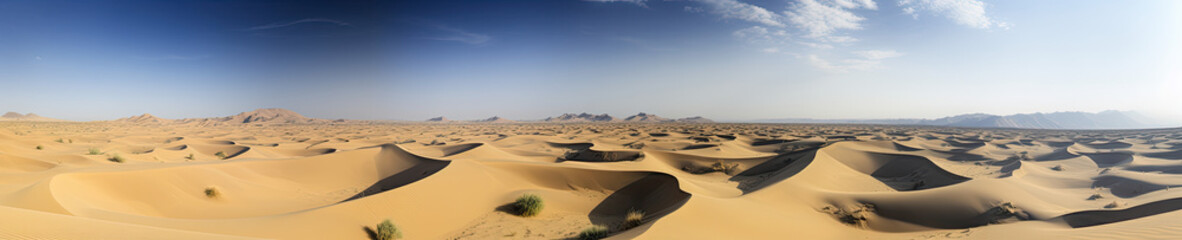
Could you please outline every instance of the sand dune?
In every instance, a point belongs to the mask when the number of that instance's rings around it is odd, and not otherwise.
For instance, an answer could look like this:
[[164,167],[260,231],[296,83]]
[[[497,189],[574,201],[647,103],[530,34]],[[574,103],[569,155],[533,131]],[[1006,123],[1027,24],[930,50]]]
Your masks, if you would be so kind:
[[[495,122],[491,124],[385,124],[310,120],[280,111],[263,111],[230,117],[198,120],[166,120],[147,115],[117,121],[84,123],[0,122],[0,226],[0,238],[127,239],[367,239],[375,223],[391,218],[409,239],[568,239],[594,224],[608,227],[611,239],[927,239],[931,238],[1010,239],[1042,239],[1066,236],[1088,239],[1168,239],[1182,232],[1181,205],[1178,129],[1127,131],[1055,131],[824,125],[593,123],[563,124]],[[511,203],[522,194],[537,194],[546,206],[538,216],[520,217]],[[644,213],[634,222],[625,221],[629,213]]]

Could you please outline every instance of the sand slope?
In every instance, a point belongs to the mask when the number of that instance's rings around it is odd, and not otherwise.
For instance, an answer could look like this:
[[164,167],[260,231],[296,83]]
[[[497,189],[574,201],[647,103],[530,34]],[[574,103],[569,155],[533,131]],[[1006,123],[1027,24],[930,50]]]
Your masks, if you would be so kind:
[[[401,228],[406,239],[570,239],[592,224],[609,227],[613,239],[943,239],[1046,239],[1066,236],[1082,239],[1170,239],[1182,233],[1182,192],[1176,189],[1182,185],[1182,130],[1096,131],[1054,131],[823,125],[595,123],[556,124],[499,122],[484,124],[333,124],[283,112],[264,111],[229,117],[227,121],[270,124],[196,124],[192,121],[158,119],[148,114],[119,121],[86,123],[0,122],[0,239],[367,239],[375,224],[389,218]],[[510,202],[525,193],[541,195],[547,207],[537,217],[518,217]],[[645,212],[639,226],[626,227],[624,220],[629,211]]]

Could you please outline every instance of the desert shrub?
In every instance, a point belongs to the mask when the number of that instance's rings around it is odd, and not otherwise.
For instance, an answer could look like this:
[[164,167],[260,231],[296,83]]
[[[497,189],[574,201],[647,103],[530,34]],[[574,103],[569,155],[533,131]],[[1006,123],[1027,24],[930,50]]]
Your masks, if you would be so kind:
[[109,161],[118,163],[122,163],[126,160],[123,157],[118,154],[116,154],[108,158]]
[[517,211],[518,215],[527,217],[534,216],[540,213],[544,206],[543,201],[538,195],[532,194],[524,194],[515,200],[513,205]]
[[55,140],[55,142],[62,143],[64,143],[62,138],[58,138],[60,139]]
[[732,174],[736,170],[737,170],[739,165],[737,163],[731,164],[727,164],[720,160],[719,161],[713,164],[712,166],[712,170],[722,172],[729,175]]
[[194,154],[190,153],[189,155],[184,158],[190,160],[195,160]]
[[376,234],[378,240],[392,240],[401,238],[402,234],[400,230],[388,219],[387,219],[377,225]]
[[216,187],[206,187],[204,191],[204,194],[209,198],[215,198],[219,196],[220,194]]
[[103,153],[98,149],[96,148],[89,148],[88,151],[88,155],[99,155]]
[[642,210],[630,209],[626,214],[625,219],[622,226],[623,229],[630,229],[638,226],[643,224],[643,219],[645,214]]
[[596,225],[583,230],[580,234],[576,237],[581,240],[596,240],[606,238],[609,233],[608,229],[603,226]]
[[35,148],[38,150],[42,150],[43,148],[43,146],[39,145],[38,144]]
[[225,159],[229,157],[222,151],[220,151],[214,154],[215,156],[220,158],[221,159]]

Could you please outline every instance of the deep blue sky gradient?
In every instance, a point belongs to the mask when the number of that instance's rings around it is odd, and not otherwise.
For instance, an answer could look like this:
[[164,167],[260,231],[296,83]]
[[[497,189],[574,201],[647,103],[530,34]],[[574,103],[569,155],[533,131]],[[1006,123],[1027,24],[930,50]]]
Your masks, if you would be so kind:
[[[1000,114],[1061,111],[1137,110],[1166,117],[1182,115],[1172,103],[1182,102],[1173,92],[1182,91],[1179,69],[1182,35],[1181,4],[1169,1],[1118,3],[1095,1],[1050,2],[986,1],[987,16],[1010,26],[985,29],[966,27],[938,14],[907,15],[896,1],[877,1],[877,9],[849,10],[863,19],[859,29],[843,29],[834,34],[858,39],[824,48],[808,47],[806,34],[792,25],[769,26],[719,15],[707,1],[598,2],[573,0],[487,1],[0,1],[0,111],[30,112],[71,120],[103,120],[148,113],[167,118],[223,116],[265,107],[288,108],[312,117],[331,118],[420,120],[436,116],[471,120],[496,115],[512,119],[538,119],[567,112],[587,112],[626,115],[644,111],[670,117],[704,116],[727,121],[795,117],[832,118],[894,118],[933,117],[976,112]],[[868,64],[866,69],[836,71],[817,66],[818,60],[837,65],[859,63],[855,53],[874,50],[900,53]],[[771,44],[738,38],[734,32],[756,26],[788,34]],[[796,0],[737,1],[782,14],[796,4]]]

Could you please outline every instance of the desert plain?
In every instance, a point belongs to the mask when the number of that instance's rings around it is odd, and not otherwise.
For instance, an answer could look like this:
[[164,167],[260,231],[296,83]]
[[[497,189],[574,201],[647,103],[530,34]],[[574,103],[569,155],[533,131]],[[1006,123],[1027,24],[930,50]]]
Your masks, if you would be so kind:
[[[389,219],[406,239],[573,239],[593,225],[607,229],[609,239],[1176,239],[1182,232],[1182,174],[1182,129],[1095,131],[996,129],[869,125],[696,123],[463,123],[316,121],[264,111],[262,119],[247,113],[222,119],[164,120],[149,115],[112,121],[86,122],[0,121],[0,239],[373,239],[376,224]],[[536,216],[520,216],[512,203],[527,193],[540,197],[545,206]]]

